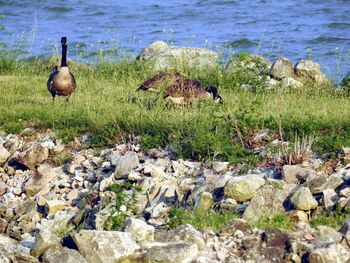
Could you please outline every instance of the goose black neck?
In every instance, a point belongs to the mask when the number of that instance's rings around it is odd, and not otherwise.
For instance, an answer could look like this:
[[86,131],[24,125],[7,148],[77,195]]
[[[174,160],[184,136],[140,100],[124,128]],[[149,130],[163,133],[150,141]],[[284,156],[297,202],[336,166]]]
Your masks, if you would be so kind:
[[62,56],[61,67],[67,67],[67,46],[68,45],[64,44],[62,46]]

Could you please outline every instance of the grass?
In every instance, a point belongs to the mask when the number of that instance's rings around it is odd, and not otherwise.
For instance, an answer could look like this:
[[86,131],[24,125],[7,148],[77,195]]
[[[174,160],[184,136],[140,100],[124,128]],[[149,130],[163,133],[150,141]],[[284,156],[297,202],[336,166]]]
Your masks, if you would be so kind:
[[189,224],[193,225],[196,229],[201,230],[206,230],[210,229],[214,231],[219,231],[231,220],[237,217],[235,213],[228,211],[217,212],[213,211],[204,212],[199,210],[185,210],[177,207],[173,207],[170,211],[168,217],[169,215],[169,222],[168,224],[170,228],[175,228],[181,225],[185,224]]
[[[70,66],[78,81],[78,87],[67,105],[61,97],[52,105],[50,93],[46,90],[46,82],[53,63],[37,59],[33,59],[25,63],[17,59],[15,53],[0,51],[0,127],[7,132],[20,133],[25,127],[32,127],[38,130],[53,129],[59,138],[68,143],[77,135],[88,132],[92,134],[89,147],[102,147],[113,145],[130,133],[141,135],[143,148],[148,148],[168,146],[181,157],[203,160],[212,160],[216,159],[229,161],[233,164],[242,163],[256,165],[262,159],[252,150],[241,146],[240,136],[246,137],[251,130],[267,128],[276,133],[280,122],[285,140],[294,141],[295,136],[314,135],[317,139],[313,144],[313,149],[321,153],[335,153],[343,146],[350,146],[350,104],[349,95],[345,92],[318,87],[309,87],[299,90],[264,90],[264,78],[258,78],[256,74],[266,74],[260,68],[258,73],[250,69],[240,68],[232,73],[227,72],[219,68],[211,71],[194,69],[180,65],[178,69],[186,76],[200,80],[204,85],[217,85],[224,100],[223,106],[210,102],[197,104],[192,107],[173,108],[168,105],[154,93],[137,93],[136,89],[142,82],[156,73],[143,63],[127,59],[109,63],[102,62],[92,67],[76,64]],[[239,87],[247,81],[255,88],[251,90],[245,90]],[[243,60],[247,54],[237,56],[237,60]],[[241,134],[237,135],[237,126]]]
[[262,230],[265,230],[269,228],[275,228],[292,229],[294,225],[288,218],[285,214],[277,214],[272,217],[264,216],[259,218],[259,219],[252,223],[252,226],[258,228]]
[[326,226],[339,230],[340,228],[345,222],[349,217],[350,211],[340,212],[342,211],[332,211],[330,212],[324,211],[320,213],[312,216],[310,220],[310,224],[312,227],[316,227],[320,225]]

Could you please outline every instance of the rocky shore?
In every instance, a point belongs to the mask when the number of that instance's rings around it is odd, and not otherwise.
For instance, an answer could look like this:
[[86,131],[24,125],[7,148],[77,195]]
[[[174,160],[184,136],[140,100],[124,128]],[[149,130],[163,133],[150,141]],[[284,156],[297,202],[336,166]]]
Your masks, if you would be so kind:
[[[334,164],[313,155],[300,165],[285,165],[279,169],[275,167],[260,167],[242,174],[227,162],[214,162],[210,164],[175,158],[172,153],[164,149],[152,149],[146,152],[141,150],[138,137],[130,136],[126,143],[108,149],[94,150],[83,147],[89,136],[78,138],[69,145],[63,145],[51,131],[39,135],[29,128],[20,135],[1,134],[0,142],[0,262],[95,262],[293,262],[350,262],[350,218],[344,220],[342,228],[336,229],[321,225],[311,227],[309,223],[311,216],[322,211],[340,211],[345,214],[350,207],[350,165]],[[169,228],[170,216],[170,210],[175,207],[186,211],[217,212],[228,211],[235,215],[220,231],[195,229],[191,224],[181,224],[173,229]],[[257,229],[253,223],[263,216],[272,217],[281,214],[293,223],[290,229],[277,228]],[[343,149],[343,158],[350,161],[350,149]]]

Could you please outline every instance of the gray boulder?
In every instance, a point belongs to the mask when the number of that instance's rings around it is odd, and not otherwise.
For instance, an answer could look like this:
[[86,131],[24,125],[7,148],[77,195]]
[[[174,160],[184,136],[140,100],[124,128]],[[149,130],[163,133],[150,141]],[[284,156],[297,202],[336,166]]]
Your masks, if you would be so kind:
[[287,58],[283,57],[279,57],[271,66],[270,75],[277,79],[282,79],[287,77],[291,77],[291,79],[294,75],[294,70],[293,63]]
[[203,69],[214,69],[219,66],[217,62],[219,56],[217,52],[201,48],[171,46],[162,41],[157,41],[152,43],[149,47],[145,48],[138,57],[139,60],[149,63],[156,70],[163,70],[176,69],[179,65],[183,65]]

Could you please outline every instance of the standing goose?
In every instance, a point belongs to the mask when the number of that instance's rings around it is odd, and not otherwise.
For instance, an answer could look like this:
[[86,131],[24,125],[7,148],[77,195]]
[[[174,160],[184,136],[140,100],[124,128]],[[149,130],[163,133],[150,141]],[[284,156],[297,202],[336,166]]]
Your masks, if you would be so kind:
[[60,69],[58,70],[56,65],[47,82],[47,87],[52,96],[54,102],[56,96],[66,96],[66,103],[76,87],[76,81],[74,76],[69,70],[67,63],[67,44],[68,42],[66,37],[61,37],[62,51],[62,57]]
[[196,80],[188,79],[184,77],[180,74],[176,72],[170,72],[168,73],[161,73],[142,83],[138,89],[138,91],[142,91],[151,90],[159,88],[159,84],[160,82],[164,83],[166,80],[166,86],[164,95],[164,99],[167,99],[177,104],[191,103],[198,100],[205,100],[212,99],[216,102],[222,103],[223,101],[216,88],[212,86],[204,87],[201,83]]

